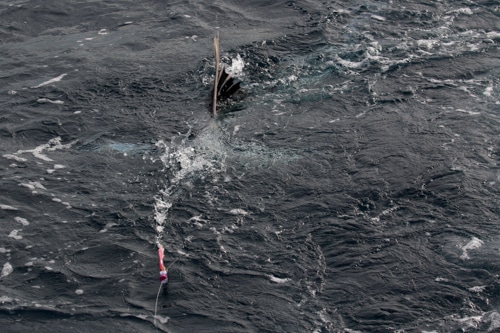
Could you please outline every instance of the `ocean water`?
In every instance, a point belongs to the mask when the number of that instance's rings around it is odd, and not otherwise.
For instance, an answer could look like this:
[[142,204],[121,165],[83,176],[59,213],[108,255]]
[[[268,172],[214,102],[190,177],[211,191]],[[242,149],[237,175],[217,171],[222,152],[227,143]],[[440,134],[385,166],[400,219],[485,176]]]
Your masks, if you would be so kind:
[[[0,324],[3,332],[400,332],[500,332],[500,5],[495,1],[367,1],[281,1],[53,1],[13,0],[0,3],[0,184]],[[222,60],[243,83],[243,98],[221,106],[222,116],[212,119],[207,107],[214,71],[213,36],[220,31]],[[155,301],[158,289],[157,243],[165,247],[166,263],[178,259],[169,271],[169,284],[160,295],[155,319]]]

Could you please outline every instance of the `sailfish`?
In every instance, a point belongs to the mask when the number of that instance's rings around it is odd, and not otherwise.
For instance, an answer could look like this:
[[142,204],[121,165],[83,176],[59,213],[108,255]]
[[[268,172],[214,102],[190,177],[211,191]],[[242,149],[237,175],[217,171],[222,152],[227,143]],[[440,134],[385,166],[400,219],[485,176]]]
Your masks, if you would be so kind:
[[241,86],[241,81],[231,76],[231,74],[227,73],[225,67],[220,65],[219,37],[219,33],[218,32],[214,38],[215,62],[215,75],[213,88],[211,96],[210,110],[213,117],[217,116],[217,103],[225,100],[229,98],[239,90]]

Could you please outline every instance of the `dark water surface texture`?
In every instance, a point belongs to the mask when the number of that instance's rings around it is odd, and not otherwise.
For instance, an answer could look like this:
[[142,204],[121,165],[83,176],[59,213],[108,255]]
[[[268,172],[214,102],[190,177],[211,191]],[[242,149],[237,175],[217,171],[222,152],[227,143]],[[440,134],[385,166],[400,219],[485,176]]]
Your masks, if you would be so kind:
[[[500,332],[500,4],[496,1],[280,1],[13,1],[0,3],[0,173],[0,326],[2,332],[249,332]],[[206,106],[213,75],[213,35],[220,30],[223,61],[244,83],[245,99],[224,105],[228,115],[212,120]],[[161,294],[154,328],[154,303],[159,284],[155,243],[164,245],[167,262],[180,258],[171,269],[168,292]]]

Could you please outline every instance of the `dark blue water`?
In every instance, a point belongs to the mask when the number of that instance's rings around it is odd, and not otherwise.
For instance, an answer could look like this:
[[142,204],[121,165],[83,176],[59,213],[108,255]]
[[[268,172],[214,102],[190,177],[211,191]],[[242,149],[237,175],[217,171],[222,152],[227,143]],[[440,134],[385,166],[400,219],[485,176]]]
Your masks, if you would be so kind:
[[[96,1],[18,1],[0,3],[0,175],[0,322],[3,332],[286,332],[494,332],[500,331],[500,136],[500,5],[494,1]],[[220,30],[222,61],[244,83],[243,98],[221,106],[224,115],[213,120],[207,107],[214,72],[213,37]],[[161,292],[155,321],[155,300],[159,285],[156,253],[157,243],[165,247],[167,263],[179,258],[170,271],[169,288]]]

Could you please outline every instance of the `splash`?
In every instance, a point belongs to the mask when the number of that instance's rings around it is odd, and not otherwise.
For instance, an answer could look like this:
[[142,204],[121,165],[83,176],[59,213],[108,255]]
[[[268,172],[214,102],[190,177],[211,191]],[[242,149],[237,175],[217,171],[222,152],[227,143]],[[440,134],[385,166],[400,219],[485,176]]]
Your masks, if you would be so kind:
[[212,178],[225,170],[225,162],[227,155],[222,139],[222,135],[214,121],[209,126],[202,131],[194,140],[190,140],[191,129],[185,134],[172,138],[171,142],[167,143],[161,139],[155,144],[162,152],[160,159],[164,168],[166,186],[154,197],[154,215],[156,234],[156,242],[158,245],[163,237],[165,227],[168,222],[168,215],[179,194],[179,190],[183,185],[188,184],[197,179],[203,179]]

